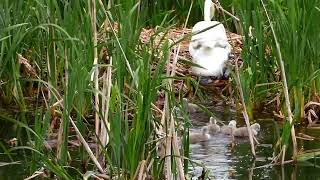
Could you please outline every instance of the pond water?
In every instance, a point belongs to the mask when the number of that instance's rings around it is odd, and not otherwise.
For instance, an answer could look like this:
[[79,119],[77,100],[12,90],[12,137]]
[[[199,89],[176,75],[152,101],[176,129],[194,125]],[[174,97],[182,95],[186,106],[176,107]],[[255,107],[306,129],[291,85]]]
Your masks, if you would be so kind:
[[[270,163],[272,157],[273,147],[279,135],[279,129],[283,126],[278,124],[272,119],[263,118],[256,121],[261,124],[261,130],[257,138],[260,143],[256,148],[257,157],[254,160],[251,155],[249,140],[245,138],[236,138],[234,142],[234,147],[231,146],[232,140],[230,136],[219,134],[211,137],[210,141],[206,145],[194,144],[190,145],[190,158],[197,163],[189,164],[189,171],[191,179],[198,179],[202,172],[204,166],[208,171],[210,179],[241,179],[245,180],[252,179],[302,179],[300,180],[320,179],[320,164],[314,160],[303,162],[299,162],[297,165],[287,164],[283,166],[263,166]],[[12,160],[5,154],[1,147],[0,154],[0,180],[22,179],[26,174],[30,174],[29,169],[30,165],[27,163],[31,160],[23,159],[17,159],[13,153]],[[236,116],[235,112],[229,109],[223,114],[221,110],[210,110],[217,113],[220,124],[227,124],[231,120],[237,120],[238,126],[244,126],[243,118]],[[203,113],[194,113],[189,116],[193,125],[191,131],[200,131],[201,127],[208,123],[209,117]],[[299,149],[303,146],[304,150],[320,148],[320,141],[317,139],[313,141],[308,141],[298,140]],[[320,130],[314,130],[301,127],[296,131],[302,132],[315,137],[320,137]],[[6,132],[11,129],[2,130],[1,134],[0,145],[3,146],[4,139],[10,139]],[[7,166],[4,162],[10,162],[12,161],[21,161]],[[200,163],[203,167],[199,165]]]
[[[250,144],[248,138],[235,138],[233,148],[232,145],[232,137],[223,134],[219,134],[212,136],[206,145],[194,144],[190,145],[191,152],[189,157],[194,161],[202,165],[208,170],[209,176],[213,179],[241,179],[245,180],[252,179],[309,179],[320,179],[320,163],[309,161],[302,163],[299,162],[297,165],[287,164],[283,166],[265,166],[271,162],[273,150],[273,146],[278,138],[279,134],[279,129],[283,126],[277,124],[275,120],[266,118],[256,120],[261,126],[261,130],[258,135],[257,138],[260,144],[256,146],[256,152],[257,156],[254,160],[251,155]],[[197,113],[189,115],[193,126],[190,131],[198,131],[209,121],[209,117],[202,114]],[[303,146],[304,150],[319,148],[320,146],[319,140],[311,141],[306,141],[298,140],[299,149]],[[219,122],[226,124],[231,120],[237,120],[237,127],[244,126],[244,120],[241,118],[236,119],[234,114],[230,117],[225,117],[224,113],[218,113],[220,119],[226,119]],[[198,179],[201,175],[203,171],[203,167],[191,164],[189,167],[189,171],[193,178],[191,179]],[[299,131],[303,131],[310,135],[317,137],[320,135],[319,130],[309,130],[305,128],[300,128]]]

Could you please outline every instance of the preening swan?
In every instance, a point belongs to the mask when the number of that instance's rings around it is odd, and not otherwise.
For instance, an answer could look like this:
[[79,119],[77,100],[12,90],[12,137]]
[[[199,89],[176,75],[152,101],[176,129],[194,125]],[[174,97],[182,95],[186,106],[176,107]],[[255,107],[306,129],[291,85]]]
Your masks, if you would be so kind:
[[[192,57],[192,62],[199,65],[204,68],[193,66],[192,68],[193,74],[200,76],[214,76],[218,77],[223,75],[223,70],[225,66],[225,63],[228,59],[229,55],[231,51],[231,45],[229,44],[224,26],[218,21],[210,21],[213,16],[213,10],[212,12],[213,2],[210,0],[205,0],[204,11],[204,21],[201,21],[195,24],[192,30],[193,35],[189,46],[189,51]],[[201,32],[206,29],[208,30]]]

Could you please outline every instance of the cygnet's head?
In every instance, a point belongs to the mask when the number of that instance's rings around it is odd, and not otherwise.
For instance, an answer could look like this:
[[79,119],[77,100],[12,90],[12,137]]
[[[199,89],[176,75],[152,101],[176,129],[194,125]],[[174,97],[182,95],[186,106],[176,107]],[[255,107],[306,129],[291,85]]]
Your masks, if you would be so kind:
[[187,105],[189,101],[187,98],[184,98],[182,99],[184,104]]
[[251,128],[257,132],[261,131],[260,130],[260,127],[259,123],[255,123],[251,125]]
[[228,125],[228,126],[236,128],[236,121],[235,120],[231,120]]
[[210,117],[210,124],[216,124],[217,122],[215,118],[214,117]]
[[209,130],[207,126],[204,126],[201,130],[203,135],[205,135],[209,133]]

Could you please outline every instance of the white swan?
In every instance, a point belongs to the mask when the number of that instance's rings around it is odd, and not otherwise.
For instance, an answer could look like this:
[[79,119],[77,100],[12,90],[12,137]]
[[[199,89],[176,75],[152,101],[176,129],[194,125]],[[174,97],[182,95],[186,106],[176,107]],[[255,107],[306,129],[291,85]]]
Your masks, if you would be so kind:
[[[224,26],[220,22],[216,21],[210,21],[213,16],[213,10],[212,12],[213,2],[210,0],[205,0],[204,11],[204,21],[201,21],[195,24],[192,30],[193,35],[189,46],[189,51],[192,57],[193,63],[200,65],[202,68],[194,66],[192,68],[193,74],[200,76],[214,76],[218,77],[223,75],[223,70],[225,66],[225,63],[228,59],[229,55],[231,51],[231,46],[228,42],[228,40]],[[206,31],[199,33],[197,33],[206,29]]]

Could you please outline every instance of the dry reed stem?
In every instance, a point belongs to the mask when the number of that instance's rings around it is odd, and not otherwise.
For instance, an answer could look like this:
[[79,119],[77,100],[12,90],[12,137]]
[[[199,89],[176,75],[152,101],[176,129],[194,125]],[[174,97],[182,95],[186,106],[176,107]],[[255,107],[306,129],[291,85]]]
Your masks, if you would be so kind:
[[[47,49],[47,56],[46,54],[47,58],[46,56],[47,61],[47,65],[48,77],[51,77],[52,73],[51,72],[50,64],[49,51],[48,53],[49,49]],[[51,93],[52,92],[48,91],[48,99],[51,99]],[[51,84],[52,84],[51,80],[52,79],[48,78],[48,83]]]
[[[101,143],[102,147],[103,148],[104,148],[106,144],[108,139],[107,136],[108,136],[105,124],[105,122],[101,122],[103,123],[100,123],[100,131],[97,135]],[[106,111],[105,106],[106,108],[106,102],[107,86],[106,88],[107,80],[106,73],[104,73],[102,77],[103,81],[102,94],[101,93],[102,99],[102,104],[101,111],[104,112]],[[105,164],[105,160],[104,156],[100,154],[100,147],[98,147],[99,149],[99,154],[95,155],[98,157],[100,164]]]
[[[57,159],[61,159],[62,148],[63,144],[63,133],[67,133],[68,132],[64,132],[63,125],[63,123],[60,123],[59,129],[58,131],[57,148]],[[65,96],[67,96],[68,90],[68,86],[69,88],[68,83],[69,76],[68,69],[68,61],[66,56],[65,59],[65,85],[66,89],[65,90],[66,92]],[[54,107],[53,105],[52,107]]]
[[253,134],[251,129],[248,114],[246,109],[246,105],[244,100],[244,96],[240,80],[240,76],[238,64],[238,59],[240,58],[237,58],[235,63],[236,71],[236,83],[239,90],[240,97],[243,109],[243,113],[242,111],[244,117],[247,128],[247,129],[249,136],[249,140],[250,142],[252,155],[255,157],[256,156],[254,144],[253,138]]
[[[169,126],[169,139],[167,138],[166,150],[166,155],[172,155],[171,151],[171,147],[173,144],[173,149],[174,153],[177,157],[175,159],[176,165],[178,169],[178,173],[179,179],[185,179],[184,171],[183,170],[183,166],[182,162],[180,158],[180,154],[178,145],[177,140],[177,135],[175,130],[174,119],[171,112],[169,110],[168,94],[166,92],[165,97],[165,114],[166,119],[170,121],[170,127],[168,123],[167,124],[167,129]],[[179,53],[181,45],[179,42],[178,45],[177,49],[175,49],[175,54],[176,52],[172,66],[170,63],[170,48],[169,48],[168,58],[167,69],[167,76],[174,77],[176,73],[176,67],[179,55]],[[171,157],[169,156],[169,158],[166,158],[168,165],[166,170],[167,174],[166,173],[168,179],[171,179],[172,175],[171,168]],[[190,6],[186,20],[184,26],[182,35],[183,34],[184,34],[185,29],[190,15],[191,9],[193,5],[193,1],[192,1]],[[171,91],[173,91],[172,87],[173,81],[171,78],[167,81],[167,88]],[[175,43],[173,41],[169,39],[169,44],[171,48],[171,46]],[[167,169],[170,167],[170,170]],[[171,72],[170,74],[170,70],[171,68]]]
[[[96,19],[96,4],[95,0],[93,0],[91,1],[92,5],[91,14],[91,19],[93,35],[94,60],[93,65],[95,69],[94,72],[94,84],[95,90],[94,94],[95,100],[95,123],[95,132],[98,137],[100,133],[100,127],[99,108],[99,97],[98,93],[99,89],[99,81],[98,77],[99,71],[97,64],[98,64],[97,42],[97,38]],[[98,145],[96,149],[96,153],[97,157],[100,153]]]
[[[251,170],[252,170],[264,168],[272,166],[283,165],[283,164],[279,163],[272,163],[268,164],[256,167],[248,169]],[[285,164],[291,163],[294,161],[292,160],[287,160],[289,161],[285,161],[284,164]]]
[[89,155],[89,156],[94,163],[97,167],[100,172],[103,173],[104,173],[104,171],[102,167],[93,153],[90,148],[88,144],[83,137],[81,133],[74,122],[70,116],[69,115],[69,119],[71,123],[74,128],[76,133],[77,133],[77,137],[78,137],[80,141],[83,145]]
[[[88,144],[83,137],[81,133],[74,122],[70,116],[69,115],[69,119],[71,123],[71,124],[74,128],[77,135],[77,137],[83,145],[85,149],[89,155],[89,156],[97,167],[101,173],[104,173],[104,171],[102,167],[99,163],[96,157],[95,157]],[[57,91],[53,88],[50,87],[52,86],[48,83],[44,82],[48,89],[52,88],[50,89],[53,91],[52,95],[58,100],[55,104],[57,105],[60,104],[60,107],[63,108],[64,108],[63,101],[61,97]]]
[[304,107],[306,108],[310,106],[311,105],[315,105],[320,106],[320,103],[319,102],[315,102],[311,101],[307,103]]
[[[178,144],[177,135],[175,131],[174,132],[172,140],[173,148],[173,149],[175,157],[176,164],[178,169],[178,173],[179,179],[180,179],[184,180],[185,178],[183,167],[183,163],[182,162],[180,153]],[[172,123],[172,129],[174,129],[174,123]],[[171,114],[171,119],[174,119],[172,115]]]
[[[272,22],[271,21],[268,14],[264,3],[263,0],[261,0],[262,5],[266,14],[266,16],[270,25],[271,30],[275,41],[277,52],[278,58],[279,58],[281,74],[282,77],[283,87],[285,98],[285,104],[287,109],[288,117],[289,124],[292,125],[291,130],[291,134],[293,150],[293,155],[292,157],[293,161],[296,161],[297,157],[297,143],[296,139],[294,126],[293,121],[293,116],[292,114],[290,102],[288,89],[285,71],[284,65],[280,48],[280,46],[275,33]],[[285,151],[286,145],[283,146],[284,149],[283,154],[282,163],[284,163],[285,155],[286,149]]]
[[142,161],[139,162],[134,175],[133,178],[134,176],[133,180],[134,178],[135,180],[138,175],[141,165]]
[[[172,156],[171,149],[171,141],[172,135],[170,125],[170,117],[169,112],[170,114],[169,107],[169,101],[168,94],[166,91],[165,95],[164,110],[163,118],[164,117],[163,127],[166,127],[166,144],[165,149],[166,147],[165,155],[166,153],[165,162],[165,177],[167,180],[171,180],[172,179],[171,162],[171,154]],[[169,63],[170,65],[170,49],[168,54],[167,73],[168,78],[170,75],[170,69],[168,65]],[[171,89],[169,81],[171,80],[165,80],[165,81],[167,88],[167,89]]]
[[[107,86],[106,83],[107,85],[107,76],[105,71],[102,76],[102,84],[101,99],[101,112],[105,112],[106,108],[105,110],[106,102]],[[100,131],[98,135],[100,140],[102,143],[103,145],[102,137],[103,139],[102,133],[103,135],[103,129],[105,129],[104,123],[101,123],[100,127]]]
[[214,4],[215,8],[220,10],[224,13],[225,13],[234,19],[239,22],[240,20],[240,19],[231,13],[226,10],[221,6],[219,1],[217,0],[214,2]]
[[146,161],[144,160],[142,160],[140,167],[140,169],[138,175],[138,180],[142,180],[143,178],[145,167]]
[[30,176],[26,178],[23,179],[26,180],[30,180],[35,178],[39,176],[41,176],[45,174],[44,172],[44,168],[42,167],[41,169],[36,171]]
[[[110,130],[109,124],[110,124],[108,119],[109,109],[109,105],[111,92],[112,82],[112,57],[110,57],[110,66],[107,67],[107,72],[106,83],[107,89],[105,103],[104,119],[104,127],[102,137],[103,137],[102,141],[104,144],[102,145],[106,146],[108,144],[109,138],[108,134],[108,130]],[[105,127],[106,124],[107,127]]]

